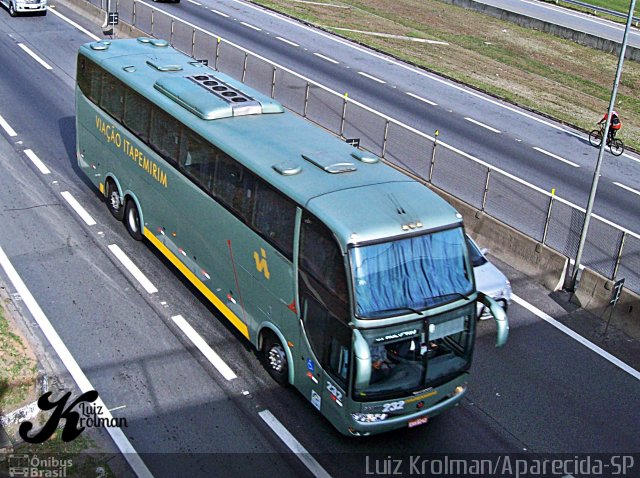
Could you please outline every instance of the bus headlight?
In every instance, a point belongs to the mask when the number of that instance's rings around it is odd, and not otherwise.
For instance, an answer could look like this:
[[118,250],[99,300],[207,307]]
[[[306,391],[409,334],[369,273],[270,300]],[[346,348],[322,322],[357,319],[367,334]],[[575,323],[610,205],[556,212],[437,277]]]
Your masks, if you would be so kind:
[[377,414],[372,414],[352,413],[352,417],[355,421],[363,423],[368,423],[377,422],[385,420],[388,416],[388,414],[381,413]]

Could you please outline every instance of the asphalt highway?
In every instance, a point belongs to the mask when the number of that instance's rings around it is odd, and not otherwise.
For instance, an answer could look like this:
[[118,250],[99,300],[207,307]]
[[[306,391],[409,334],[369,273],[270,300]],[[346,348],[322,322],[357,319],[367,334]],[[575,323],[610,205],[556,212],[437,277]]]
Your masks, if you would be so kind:
[[[239,0],[197,1],[187,0],[180,4],[157,4],[153,5],[207,31],[237,44],[272,61],[349,97],[430,135],[439,129],[441,140],[464,152],[518,177],[546,191],[556,190],[557,195],[581,207],[586,205],[598,151],[589,145],[586,134],[482,94],[476,91],[356,45],[324,32]],[[638,197],[640,193],[639,157],[632,153],[616,158],[606,151],[594,212],[634,232],[640,231]],[[484,186],[484,178],[476,177],[470,168],[466,178],[471,184]],[[528,200],[514,197],[512,207],[526,209],[517,202]],[[120,16],[125,19],[131,15],[121,6]]]
[[[5,10],[0,13],[0,115],[12,129],[0,129],[0,245],[75,359],[115,416],[128,418],[125,435],[154,476],[325,476],[365,476],[368,456],[375,454],[482,453],[523,453],[529,456],[549,452],[633,452],[640,449],[640,437],[632,424],[640,422],[640,412],[634,399],[640,392],[640,378],[621,369],[516,302],[510,307],[511,339],[504,349],[494,349],[495,329],[490,321],[480,323],[469,394],[462,404],[419,428],[360,440],[340,436],[295,389],[278,387],[262,368],[255,353],[149,245],[132,241],[122,225],[112,218],[101,199],[75,166],[74,79],[76,50],[90,38],[52,13],[44,17],[10,18]],[[549,302],[542,290],[505,265],[517,295],[559,318],[563,311]],[[205,357],[178,325],[175,317],[182,316],[237,376],[229,380]],[[150,292],[114,254],[116,245],[155,287]],[[309,454],[291,454],[291,441],[272,428],[268,417],[272,415]],[[60,11],[97,35],[100,30],[69,10]],[[25,304],[17,302],[34,332],[46,343]],[[70,193],[93,223],[82,218],[63,192]],[[5,270],[0,268],[0,278],[15,292]],[[312,468],[300,458],[312,458],[320,468]],[[24,152],[29,148],[41,162]]]

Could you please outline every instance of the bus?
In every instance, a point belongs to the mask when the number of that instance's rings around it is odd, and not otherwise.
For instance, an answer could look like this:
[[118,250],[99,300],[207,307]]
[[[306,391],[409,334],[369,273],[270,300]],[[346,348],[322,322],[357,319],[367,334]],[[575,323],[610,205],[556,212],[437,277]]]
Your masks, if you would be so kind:
[[505,312],[495,301],[476,291],[461,215],[431,190],[388,165],[374,155],[357,148],[291,112],[276,101],[172,48],[165,40],[150,38],[89,42],[79,49],[77,60],[76,121],[78,165],[103,196],[110,213],[124,224],[130,235],[157,248],[256,349],[266,369],[277,383],[294,385],[343,435],[363,436],[418,425],[459,402],[466,392],[476,333],[476,309],[478,301],[490,309],[497,325],[497,347],[507,342],[508,324]]

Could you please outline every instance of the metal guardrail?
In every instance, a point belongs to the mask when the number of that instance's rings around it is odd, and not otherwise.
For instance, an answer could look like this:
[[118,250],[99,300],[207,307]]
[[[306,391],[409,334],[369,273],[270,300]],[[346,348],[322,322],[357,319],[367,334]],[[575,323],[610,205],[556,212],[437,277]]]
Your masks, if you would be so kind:
[[[576,0],[561,0],[562,2],[571,4],[579,6],[595,11],[622,18],[627,18],[629,15],[620,12],[597,6],[587,3]],[[634,16],[633,20],[636,24],[640,22],[640,18]],[[558,0],[554,3],[558,3]]]
[[[428,183],[432,184],[570,258],[575,258],[585,215],[584,209],[452,146],[431,136],[280,65],[140,0],[117,0],[120,19],[154,36],[168,39],[171,45],[195,58],[208,60],[210,66],[239,80],[277,100],[289,109],[341,137],[359,137],[361,147]],[[593,214],[583,257],[583,265],[610,279],[626,278],[625,287],[640,293],[640,235]],[[89,0],[100,8],[101,0]]]

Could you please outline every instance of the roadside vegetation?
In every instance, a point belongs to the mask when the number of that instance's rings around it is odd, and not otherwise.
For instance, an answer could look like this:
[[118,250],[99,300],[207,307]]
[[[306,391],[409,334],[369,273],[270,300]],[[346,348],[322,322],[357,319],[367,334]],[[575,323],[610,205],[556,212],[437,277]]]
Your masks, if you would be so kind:
[[[580,0],[584,3],[625,14],[628,14],[630,5],[631,4],[630,0]],[[548,3],[552,3],[561,6],[590,13],[594,13],[594,10],[583,7],[567,2],[560,0],[542,0]],[[640,12],[640,5],[636,1],[636,7],[634,12],[634,16],[638,16],[638,12]]]
[[[437,0],[325,0],[326,4],[284,0],[252,0],[256,3],[306,21],[353,40],[510,101],[590,132],[607,109],[617,66],[617,56],[544,33],[526,28]],[[623,129],[619,135],[626,145],[640,150],[640,63],[626,60],[615,106],[623,120]],[[346,29],[374,32],[442,41],[448,45],[435,45],[380,37],[342,30]],[[611,0],[617,3],[624,4],[624,0]]]

